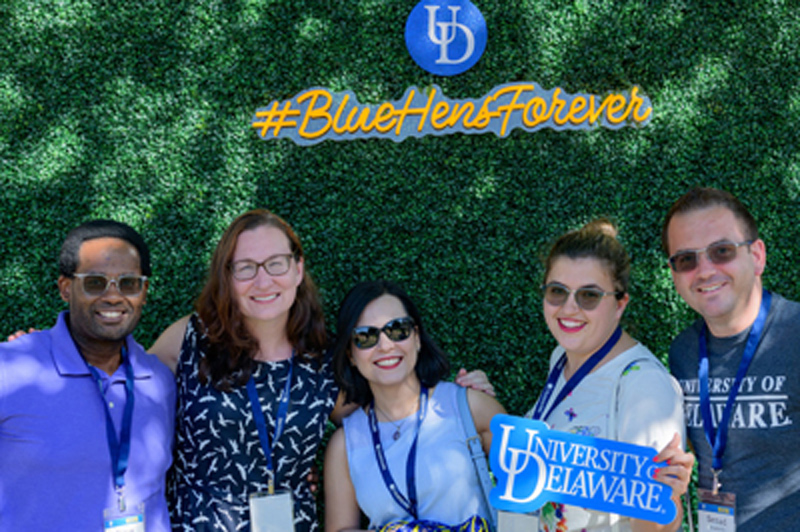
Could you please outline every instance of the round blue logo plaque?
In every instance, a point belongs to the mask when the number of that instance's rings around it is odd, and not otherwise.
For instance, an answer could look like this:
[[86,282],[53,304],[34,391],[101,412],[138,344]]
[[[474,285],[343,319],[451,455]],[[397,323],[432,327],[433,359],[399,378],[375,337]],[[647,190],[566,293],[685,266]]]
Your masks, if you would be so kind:
[[406,46],[411,56],[420,67],[433,74],[444,76],[456,75],[464,72],[476,64],[484,52],[487,40],[487,30],[485,20],[477,7],[468,0],[422,0],[412,11],[406,22],[405,34]]

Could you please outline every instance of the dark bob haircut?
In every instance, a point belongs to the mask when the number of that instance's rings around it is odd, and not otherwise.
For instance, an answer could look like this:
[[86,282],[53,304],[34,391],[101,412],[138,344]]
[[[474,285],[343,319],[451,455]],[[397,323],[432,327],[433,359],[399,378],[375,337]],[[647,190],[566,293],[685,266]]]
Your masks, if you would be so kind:
[[345,297],[340,307],[337,326],[338,335],[333,348],[333,365],[335,377],[345,395],[345,403],[353,402],[362,406],[372,403],[373,395],[368,382],[351,362],[352,332],[367,305],[384,295],[394,296],[401,302],[407,313],[414,321],[421,345],[415,369],[415,373],[424,386],[433,387],[451,372],[448,358],[444,351],[436,345],[426,332],[419,310],[404,290],[388,280],[361,282],[354,286]]
[[61,247],[59,258],[59,271],[62,276],[69,278],[73,277],[79,265],[79,251],[82,244],[86,241],[102,238],[116,238],[127,242],[137,250],[140,262],[140,268],[142,275],[150,277],[152,273],[151,269],[149,249],[141,235],[128,225],[117,221],[102,219],[97,219],[86,222],[71,230],[67,235]]

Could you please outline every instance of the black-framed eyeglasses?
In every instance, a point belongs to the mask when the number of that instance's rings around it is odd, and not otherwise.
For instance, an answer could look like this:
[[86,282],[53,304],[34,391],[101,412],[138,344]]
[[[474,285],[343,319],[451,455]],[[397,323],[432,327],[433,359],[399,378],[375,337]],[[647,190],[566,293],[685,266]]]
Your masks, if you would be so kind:
[[367,349],[375,346],[379,341],[380,332],[383,332],[388,338],[394,342],[406,340],[411,335],[414,330],[415,324],[411,317],[404,317],[394,319],[388,322],[381,328],[370,326],[362,326],[354,328],[352,334],[352,339],[355,346],[360,349]]
[[232,262],[230,266],[234,279],[241,281],[251,280],[256,277],[259,268],[262,266],[266,273],[272,276],[279,276],[288,273],[294,254],[278,254],[269,257],[262,262],[258,262],[248,259]]
[[137,296],[141,294],[147,280],[147,276],[123,274],[115,278],[110,278],[104,274],[94,273],[74,273],[72,277],[79,279],[81,283],[85,295],[92,297],[100,296],[106,293],[112,283],[116,285],[118,291],[124,296]]
[[750,240],[736,243],[728,241],[714,243],[704,248],[680,251],[669,257],[668,261],[673,270],[678,273],[684,273],[694,270],[699,265],[699,253],[705,253],[710,262],[717,265],[729,263],[736,258],[738,248],[741,246],[750,246],[754,241]]
[[603,297],[612,296],[621,297],[622,292],[618,291],[606,292],[594,287],[583,287],[573,290],[560,283],[552,282],[540,287],[544,300],[548,303],[554,306],[563,306],[567,301],[571,293],[575,294],[575,299],[576,303],[581,309],[589,311],[595,309],[600,303]]

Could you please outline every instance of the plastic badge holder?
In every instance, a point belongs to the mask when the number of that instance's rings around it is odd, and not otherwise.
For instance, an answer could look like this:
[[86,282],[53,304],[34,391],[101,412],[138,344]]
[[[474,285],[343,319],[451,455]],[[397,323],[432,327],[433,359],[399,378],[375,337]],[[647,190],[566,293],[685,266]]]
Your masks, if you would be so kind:
[[263,492],[251,494],[249,499],[251,532],[294,532],[293,500],[290,491],[278,490],[272,495]]

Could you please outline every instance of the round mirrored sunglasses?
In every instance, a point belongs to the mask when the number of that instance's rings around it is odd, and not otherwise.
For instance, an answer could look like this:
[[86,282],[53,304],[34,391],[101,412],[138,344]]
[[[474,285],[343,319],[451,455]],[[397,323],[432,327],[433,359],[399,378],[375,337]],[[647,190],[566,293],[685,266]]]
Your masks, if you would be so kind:
[[415,325],[413,319],[409,317],[403,317],[394,319],[388,322],[381,328],[370,326],[362,326],[354,328],[351,336],[355,346],[360,349],[367,349],[375,346],[379,341],[380,332],[383,332],[388,338],[394,342],[406,340],[412,334]]

